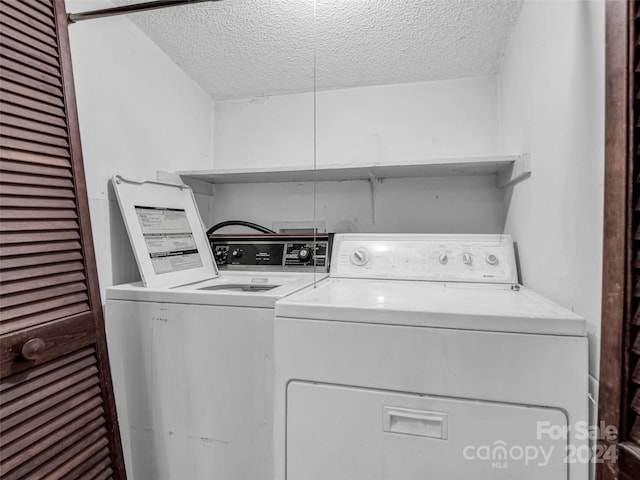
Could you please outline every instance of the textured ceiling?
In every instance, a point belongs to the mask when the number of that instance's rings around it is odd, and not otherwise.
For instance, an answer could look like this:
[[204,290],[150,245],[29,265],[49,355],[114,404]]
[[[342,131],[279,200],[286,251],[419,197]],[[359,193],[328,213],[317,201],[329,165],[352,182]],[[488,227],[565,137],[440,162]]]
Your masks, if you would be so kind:
[[[131,19],[192,78],[214,98],[240,98],[310,91],[314,88],[314,49],[316,54],[316,83],[318,89],[328,89],[481,76],[497,73],[522,6],[523,0],[315,0],[223,0],[128,15]],[[140,2],[136,0],[113,0],[118,5]]]

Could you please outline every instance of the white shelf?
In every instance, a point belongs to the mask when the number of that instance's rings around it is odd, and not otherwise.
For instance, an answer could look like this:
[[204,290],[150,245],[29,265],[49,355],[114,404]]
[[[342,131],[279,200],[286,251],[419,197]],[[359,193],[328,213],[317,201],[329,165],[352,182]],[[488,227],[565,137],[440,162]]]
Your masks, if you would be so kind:
[[314,169],[307,166],[301,167],[250,169],[231,169],[188,171],[177,171],[177,175],[213,184],[256,183],[301,182],[328,181],[368,180],[392,178],[481,175],[497,174],[500,187],[512,184],[530,175],[530,159],[528,154],[456,158],[442,158],[399,164],[341,165],[319,167]]

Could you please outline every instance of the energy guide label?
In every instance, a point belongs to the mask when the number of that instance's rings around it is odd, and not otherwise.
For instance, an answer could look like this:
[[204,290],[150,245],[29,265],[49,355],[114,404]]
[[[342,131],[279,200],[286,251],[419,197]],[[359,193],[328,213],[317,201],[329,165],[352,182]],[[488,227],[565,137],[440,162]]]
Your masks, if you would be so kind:
[[203,265],[185,210],[178,209],[136,206],[135,209],[155,274],[160,274],[202,267]]

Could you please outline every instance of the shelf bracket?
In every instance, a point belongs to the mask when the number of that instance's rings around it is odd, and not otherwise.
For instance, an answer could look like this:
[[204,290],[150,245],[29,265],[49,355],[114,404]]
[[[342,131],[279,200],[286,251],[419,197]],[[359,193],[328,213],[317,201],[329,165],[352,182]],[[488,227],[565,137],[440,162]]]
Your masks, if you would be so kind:
[[516,184],[530,177],[531,175],[531,154],[527,153],[521,155],[512,163],[498,171],[496,177],[497,187],[503,189]]
[[373,172],[369,171],[368,173],[369,177],[370,191],[371,209],[372,221],[375,225],[376,212],[375,203],[376,198],[376,193],[378,185],[382,183],[382,180],[375,176]]

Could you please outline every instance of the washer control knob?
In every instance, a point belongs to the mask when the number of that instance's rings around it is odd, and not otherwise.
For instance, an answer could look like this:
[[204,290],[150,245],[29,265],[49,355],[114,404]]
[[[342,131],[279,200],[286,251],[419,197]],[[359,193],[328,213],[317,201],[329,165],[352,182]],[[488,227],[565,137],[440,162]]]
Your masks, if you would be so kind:
[[364,266],[369,260],[369,254],[366,249],[361,247],[356,249],[351,256],[351,262],[355,265],[360,266]]
[[232,255],[234,258],[238,258],[242,257],[243,252],[242,249],[238,248],[237,248],[232,251]]
[[499,262],[499,261],[498,257],[494,254],[488,254],[486,258],[486,262],[490,265],[494,266],[498,264]]
[[300,261],[306,262],[310,261],[312,259],[313,255],[312,249],[308,247],[301,247],[298,253],[298,257]]
[[467,253],[464,253],[462,256],[462,262],[466,265],[467,265],[471,266],[473,262],[473,258],[471,254]]
[[449,259],[448,255],[445,253],[439,255],[438,260],[440,264],[445,265],[448,263]]

